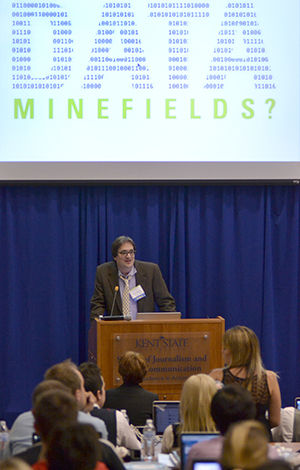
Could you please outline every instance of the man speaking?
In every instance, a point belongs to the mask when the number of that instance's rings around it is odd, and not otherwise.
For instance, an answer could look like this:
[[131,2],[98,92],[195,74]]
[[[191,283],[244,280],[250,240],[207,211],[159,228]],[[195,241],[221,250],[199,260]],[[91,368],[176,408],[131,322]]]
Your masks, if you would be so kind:
[[108,315],[124,315],[125,318],[130,318],[135,319],[137,312],[151,312],[155,311],[155,302],[161,311],[176,311],[176,305],[174,299],[169,292],[158,265],[153,263],[135,260],[136,247],[134,242],[130,237],[124,236],[119,236],[112,244],[112,254],[114,261],[109,262],[102,264],[97,267],[94,293],[91,300],[91,319],[97,318],[106,311]]

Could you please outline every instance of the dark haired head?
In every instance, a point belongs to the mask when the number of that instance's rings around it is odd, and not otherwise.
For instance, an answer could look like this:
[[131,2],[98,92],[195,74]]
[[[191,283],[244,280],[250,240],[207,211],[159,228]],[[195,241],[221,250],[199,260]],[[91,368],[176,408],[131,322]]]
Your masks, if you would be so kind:
[[92,426],[88,424],[79,423],[75,423],[67,427],[59,427],[55,429],[51,436],[47,449],[48,470],[94,470],[99,456],[98,434]]
[[98,391],[102,392],[103,386],[103,381],[100,368],[98,367],[96,363],[90,362],[85,362],[80,364],[79,369],[84,379],[84,386],[86,391],[91,391],[96,398]]
[[231,424],[240,421],[254,419],[256,414],[256,406],[249,391],[237,384],[233,384],[231,385],[226,385],[215,394],[211,403],[211,414],[219,431],[224,435]]
[[69,425],[77,421],[78,407],[74,396],[68,392],[61,390],[55,389],[42,393],[37,399],[33,411],[35,422],[35,426],[38,433],[41,437],[42,441],[47,442],[51,433],[58,424]]
[[133,247],[134,251],[136,251],[136,247],[135,243],[132,238],[123,235],[118,237],[113,241],[111,248],[112,256],[114,258],[118,256],[118,252],[120,247],[125,243],[130,243]]

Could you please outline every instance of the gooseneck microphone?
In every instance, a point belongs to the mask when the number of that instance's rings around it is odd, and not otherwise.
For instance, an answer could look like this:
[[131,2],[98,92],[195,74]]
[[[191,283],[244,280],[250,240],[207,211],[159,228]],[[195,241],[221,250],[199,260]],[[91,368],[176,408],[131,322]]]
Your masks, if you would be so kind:
[[122,315],[113,315],[116,299],[117,294],[119,291],[119,287],[117,284],[114,288],[114,294],[113,298],[112,307],[110,311],[109,315],[105,316],[104,315],[101,319],[105,321],[113,321],[124,320],[124,316]]
[[117,284],[114,288],[114,293],[111,311],[110,311],[109,315],[101,317],[101,320],[108,321],[128,320],[131,320],[131,316],[125,318],[123,314],[121,315],[113,315],[116,299],[117,294],[119,291],[119,287]]
[[117,284],[114,289],[114,294],[112,306],[110,314],[111,317],[113,314],[114,308],[116,300],[116,297],[119,290],[119,286]]

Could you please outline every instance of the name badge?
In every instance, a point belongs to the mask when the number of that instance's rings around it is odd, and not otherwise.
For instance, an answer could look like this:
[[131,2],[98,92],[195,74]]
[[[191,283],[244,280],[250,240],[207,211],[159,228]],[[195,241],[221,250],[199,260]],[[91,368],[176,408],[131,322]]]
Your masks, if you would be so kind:
[[135,301],[137,301],[146,296],[146,295],[141,285],[138,285],[130,290],[130,294],[131,298]]

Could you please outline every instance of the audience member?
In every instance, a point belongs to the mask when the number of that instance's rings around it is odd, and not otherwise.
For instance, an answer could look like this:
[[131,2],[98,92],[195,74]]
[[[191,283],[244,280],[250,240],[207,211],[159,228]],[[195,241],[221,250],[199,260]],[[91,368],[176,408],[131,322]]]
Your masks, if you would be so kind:
[[50,379],[59,381],[69,388],[69,389],[74,396],[77,402],[79,411],[78,414],[78,421],[84,423],[93,425],[102,438],[107,439],[108,435],[106,427],[103,421],[90,415],[87,411],[89,411],[93,408],[94,400],[92,393],[84,391],[84,380],[77,366],[69,360],[66,360],[51,367],[46,371],[44,377],[46,381]]
[[136,426],[144,426],[148,418],[152,419],[152,404],[154,400],[158,400],[158,395],[154,393],[145,390],[139,385],[145,377],[147,372],[147,366],[145,358],[139,353],[131,351],[127,351],[120,359],[119,364],[119,372],[123,380],[123,384],[119,387],[115,389],[106,390],[106,400],[104,406],[105,408],[122,409],[126,409],[129,417],[130,423]]
[[[33,399],[43,391],[49,389],[65,387],[73,394],[76,399],[78,407],[78,421],[94,425],[97,432],[101,433],[102,437],[106,439],[107,435],[106,427],[103,421],[90,415],[90,414],[83,411],[88,407],[92,410],[93,404],[93,398],[91,393],[85,391],[83,378],[76,365],[68,360],[54,365],[45,372],[45,381],[38,385],[35,390],[33,395]],[[34,432],[34,420],[31,410],[22,414],[17,418],[12,427],[9,438],[4,450],[4,458],[21,453],[32,446],[32,436]],[[59,381],[59,386],[56,385]]]
[[[19,415],[14,422],[9,434],[9,438],[4,449],[4,456],[7,457],[20,453],[31,447],[33,443],[34,425],[34,418],[31,410]],[[33,407],[34,407],[37,399],[43,392],[55,389],[58,389],[67,391],[68,389],[66,386],[56,380],[48,380],[40,383],[36,386],[33,392],[32,399]]]
[[210,413],[211,400],[217,391],[217,386],[214,380],[206,374],[191,375],[185,382],[182,389],[180,404],[180,423],[170,425],[165,429],[162,440],[162,453],[169,453],[173,450],[179,448],[179,437],[181,432],[196,432],[200,431],[215,432],[216,430],[215,424]]
[[[256,410],[255,404],[249,391],[237,384],[234,384],[225,386],[216,393],[212,399],[211,406],[211,414],[217,428],[222,435],[203,442],[193,445],[188,455],[187,470],[191,470],[193,461],[195,460],[208,459],[218,460],[221,455],[223,444],[224,436],[231,424],[241,421],[247,420],[251,420],[255,418]],[[274,458],[279,458],[276,449],[269,445],[269,457]]]
[[224,439],[222,455],[220,461],[224,470],[236,469],[253,470],[267,462],[268,456],[268,434],[264,425],[256,420],[249,420],[231,425]]
[[[35,429],[40,436],[42,442],[35,445],[23,453],[18,454],[19,458],[34,466],[38,462],[45,460],[47,450],[52,434],[56,427],[61,426],[70,426],[77,423],[77,419],[78,407],[76,399],[69,391],[57,390],[55,389],[44,393],[39,396],[34,407],[33,412],[35,420]],[[104,462],[110,470],[124,470],[124,466],[110,445],[107,445],[100,440],[97,444],[97,456],[98,460]]]
[[[276,374],[270,370],[266,370],[263,366],[261,357],[259,341],[255,333],[251,329],[244,326],[235,326],[225,332],[223,339],[223,350],[226,367],[222,369],[215,369],[210,374],[215,380],[219,380],[225,384],[237,383],[250,391],[256,406],[256,418],[266,425],[271,439],[270,427],[274,427],[280,424],[281,395]],[[268,421],[266,418],[266,411],[268,411]]]
[[84,384],[86,391],[91,392],[95,398],[95,402],[93,410],[91,411],[91,415],[100,418],[105,422],[108,432],[108,438],[114,445],[126,447],[128,449],[139,450],[141,449],[141,445],[134,432],[130,427],[129,423],[120,411],[108,408],[104,409],[102,408],[106,398],[105,383],[99,367],[94,362],[85,362],[80,365],[79,369],[84,379]]
[[[51,434],[57,426],[65,425],[69,426],[76,423],[77,419],[78,407],[75,397],[71,394],[69,390],[67,392],[60,390],[51,390],[40,395],[36,402],[33,412],[35,417],[35,426],[37,431],[41,437],[42,443],[35,444],[24,452],[17,454],[18,457],[31,465],[33,465],[45,459],[45,453],[49,442],[51,438]],[[97,445],[98,459],[105,463],[110,470],[124,470],[124,466],[115,452],[111,444],[108,445],[100,439]],[[63,393],[68,396],[69,400],[64,396],[60,396]],[[75,404],[75,420],[74,417],[74,402]],[[60,404],[63,407],[60,409]]]
[[35,470],[107,470],[107,466],[103,462],[99,461],[98,436],[94,428],[88,424],[77,423],[66,427],[59,427],[54,430],[49,440],[46,453],[46,461],[44,466],[37,464],[34,466]]
[[281,414],[280,425],[272,429],[272,436],[274,442],[300,442],[300,411],[294,407],[286,407],[281,409]]
[[45,464],[45,458],[47,447],[50,437],[56,426],[69,426],[77,422],[77,418],[78,408],[76,399],[68,391],[56,390],[51,390],[40,395],[36,402],[33,412],[34,416],[34,424],[36,431],[41,438],[42,446],[38,461],[32,467],[37,470],[42,469]]

